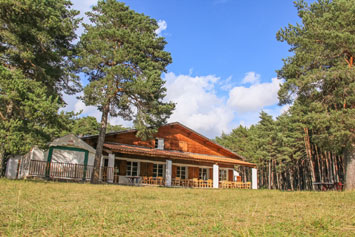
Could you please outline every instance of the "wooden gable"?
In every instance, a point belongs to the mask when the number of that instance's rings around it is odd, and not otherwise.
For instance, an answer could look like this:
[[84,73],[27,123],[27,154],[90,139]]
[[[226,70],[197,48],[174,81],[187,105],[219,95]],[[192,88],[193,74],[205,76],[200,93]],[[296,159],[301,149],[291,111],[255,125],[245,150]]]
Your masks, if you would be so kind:
[[[170,123],[159,128],[158,132],[151,141],[143,141],[135,136],[136,132],[135,130],[130,130],[106,135],[105,142],[109,142],[140,146],[154,148],[155,146],[155,138],[160,138],[164,139],[164,150],[171,150],[194,153],[210,155],[230,157],[230,158],[243,159],[236,154],[216,144],[210,140],[203,136],[179,123]],[[95,137],[84,139],[86,141],[91,145],[95,145],[97,137]]]

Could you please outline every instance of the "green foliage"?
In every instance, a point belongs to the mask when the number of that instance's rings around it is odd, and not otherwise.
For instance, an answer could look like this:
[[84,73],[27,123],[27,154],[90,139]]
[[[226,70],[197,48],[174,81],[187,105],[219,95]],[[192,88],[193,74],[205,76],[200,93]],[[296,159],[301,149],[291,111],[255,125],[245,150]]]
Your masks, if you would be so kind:
[[41,82],[34,81],[25,77],[21,71],[14,70],[12,71],[0,66],[0,119],[0,140],[1,148],[5,154],[22,154],[28,152],[33,145],[38,145],[41,147],[45,147],[49,141],[56,137],[60,136],[64,131],[69,129],[68,124],[69,120],[72,115],[71,113],[67,114],[62,113],[58,114],[58,111],[61,106],[58,102],[58,98],[51,97],[47,97],[46,93],[46,89]]
[[164,50],[166,42],[163,38],[156,35],[155,31],[158,27],[157,22],[149,17],[135,12],[123,4],[114,0],[100,1],[93,7],[93,11],[87,13],[92,24],[84,24],[85,32],[81,37],[79,45],[79,56],[77,64],[81,71],[87,75],[90,82],[84,89],[83,99],[86,105],[95,105],[104,113],[108,113],[112,116],[119,116],[127,120],[134,120],[134,125],[138,130],[137,135],[144,139],[156,132],[156,128],[167,121],[175,104],[163,102],[166,90],[163,86],[164,82],[161,78],[161,73],[165,71],[165,67],[171,62],[170,54]]
[[355,53],[355,0],[320,0],[309,5],[303,1],[296,2],[298,13],[302,21],[302,25],[290,25],[277,33],[277,40],[286,41],[291,47],[290,51],[295,54],[284,60],[284,66],[278,72],[278,77],[286,80],[279,92],[280,104],[290,103],[296,100],[300,105],[308,108],[304,118],[306,126],[313,129],[313,141],[326,150],[339,150],[351,147],[355,140],[353,129],[355,117],[354,107],[355,101],[355,70],[353,64]]
[[[68,132],[77,136],[93,135],[97,135],[99,134],[100,124],[97,122],[96,118],[91,116],[77,118],[73,120],[73,124],[72,126]],[[106,131],[109,132],[113,132],[122,131],[128,129],[120,125],[112,125],[108,123],[108,125]]]
[[[282,114],[273,122],[272,117],[261,111],[259,123],[247,129],[239,127],[230,134],[217,139],[218,142],[239,153],[243,154],[248,160],[258,164],[259,169],[267,171],[267,161],[273,161],[276,172],[281,173],[284,177],[288,176],[292,187],[293,177],[288,175],[298,169],[298,178],[303,177],[301,182],[307,182],[307,178],[311,177],[309,172],[318,173],[319,180],[324,180],[324,172],[328,175],[328,180],[334,180],[334,176],[341,176],[341,172],[336,174],[325,172],[320,160],[323,155],[327,156],[331,153],[335,156],[342,156],[347,150],[351,150],[355,140],[354,132],[355,124],[355,70],[353,64],[355,52],[355,0],[318,0],[309,5],[305,1],[301,0],[295,3],[303,24],[291,25],[280,30],[277,34],[277,40],[290,44],[293,55],[285,59],[282,69],[277,72],[279,78],[285,81],[278,92],[280,104],[292,103],[287,113]],[[337,158],[327,158],[327,165],[332,162],[333,166],[342,167],[341,163],[334,162]],[[317,171],[313,168],[315,164],[311,165],[312,159],[317,161]],[[306,151],[307,138],[310,144],[308,157]],[[241,131],[246,135],[241,136]],[[281,175],[277,178],[282,179]]]
[[71,60],[75,49],[71,42],[76,38],[75,31],[77,27],[80,19],[76,18],[78,11],[68,9],[71,5],[70,1],[64,0],[19,0],[15,1],[11,0],[0,0],[0,62],[5,68],[20,70],[26,78],[30,78],[43,84],[47,89],[46,95],[51,95],[55,97],[60,96],[63,90],[67,93],[76,93],[80,88],[80,83],[77,77],[72,72],[72,65]]
[[[81,89],[77,76],[73,75],[73,64],[71,60],[75,53],[75,48],[71,42],[76,38],[75,31],[80,20],[75,17],[79,11],[70,10],[71,2],[64,0],[20,0],[16,1],[10,0],[0,0],[0,160],[10,154],[22,154],[26,152],[34,145],[44,146],[54,138],[63,135],[69,127],[70,123],[69,119],[75,114],[57,113],[64,103],[61,97],[63,91],[67,93],[74,93]],[[0,161],[0,177],[2,167]]]

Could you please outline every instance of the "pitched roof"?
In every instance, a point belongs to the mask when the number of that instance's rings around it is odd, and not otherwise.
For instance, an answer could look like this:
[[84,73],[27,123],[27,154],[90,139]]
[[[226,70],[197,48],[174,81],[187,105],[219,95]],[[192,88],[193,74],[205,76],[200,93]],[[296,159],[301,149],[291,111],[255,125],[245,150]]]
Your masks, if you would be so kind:
[[[171,122],[173,123],[168,123],[164,125],[162,125],[162,127],[167,126],[178,126],[196,135],[201,138],[205,141],[216,146],[230,154],[231,156],[235,156],[242,160],[246,160],[245,157],[242,156],[221,145],[218,144],[212,140],[203,135],[188,127],[184,125],[179,122]],[[138,131],[135,129],[130,129],[121,131],[106,133],[106,136],[128,133]],[[84,139],[87,138],[93,138],[99,136],[97,135],[93,135],[91,136],[87,136],[83,137]]]
[[211,163],[215,163],[229,165],[238,165],[250,167],[255,167],[256,165],[251,163],[232,158],[220,156],[207,155],[194,153],[157,149],[130,145],[115,143],[104,143],[104,147],[114,152],[117,152],[125,154],[135,155],[139,155],[153,157],[182,160],[199,161]]
[[54,146],[64,146],[80,148],[88,151],[91,153],[95,153],[96,151],[96,150],[81,139],[72,134],[70,134],[56,139],[52,142],[51,142],[49,146],[51,147]]

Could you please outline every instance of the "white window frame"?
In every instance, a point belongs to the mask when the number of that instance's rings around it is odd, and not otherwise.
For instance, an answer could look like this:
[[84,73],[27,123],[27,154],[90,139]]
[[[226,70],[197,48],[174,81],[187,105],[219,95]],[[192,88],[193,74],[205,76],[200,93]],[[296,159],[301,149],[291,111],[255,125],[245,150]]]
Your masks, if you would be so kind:
[[[228,181],[228,169],[219,169],[219,180],[222,181]],[[225,179],[222,179],[222,171],[225,172]]]
[[162,138],[155,138],[155,148],[157,149],[164,150],[164,139]]
[[[126,176],[139,176],[140,174],[140,162],[134,161],[126,161]],[[133,163],[137,163],[137,175],[133,175]],[[128,169],[128,165],[129,167],[128,163],[130,163],[130,169]]]
[[[209,169],[207,168],[199,168],[199,179],[205,180],[208,180],[209,178]],[[206,174],[205,179],[204,179],[203,175],[204,177],[204,172]],[[201,170],[202,172],[202,177],[201,174]]]
[[[153,177],[165,177],[165,164],[153,163],[153,172]],[[162,176],[159,176],[159,167],[162,167]],[[156,166],[156,169],[155,168],[154,166]],[[157,171],[155,172],[154,172],[155,170]]]
[[[187,179],[188,172],[188,168],[185,166],[177,166],[177,172],[176,177],[181,178],[179,179]],[[185,173],[184,175],[185,177],[183,178],[182,175],[183,171],[182,173],[183,169]]]

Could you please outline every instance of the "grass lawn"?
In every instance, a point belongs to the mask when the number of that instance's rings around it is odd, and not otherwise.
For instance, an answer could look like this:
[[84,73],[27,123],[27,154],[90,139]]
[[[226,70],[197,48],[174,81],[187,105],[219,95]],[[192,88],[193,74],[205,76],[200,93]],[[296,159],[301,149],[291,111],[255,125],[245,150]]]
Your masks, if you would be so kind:
[[132,187],[108,185],[96,185],[84,184],[19,180],[13,181],[0,178],[0,236],[32,236],[45,235],[54,236],[115,235],[176,236],[207,235],[232,236],[302,236],[306,235],[337,236],[355,236],[355,192],[287,192],[263,190],[226,190],[167,188],[147,187]]

